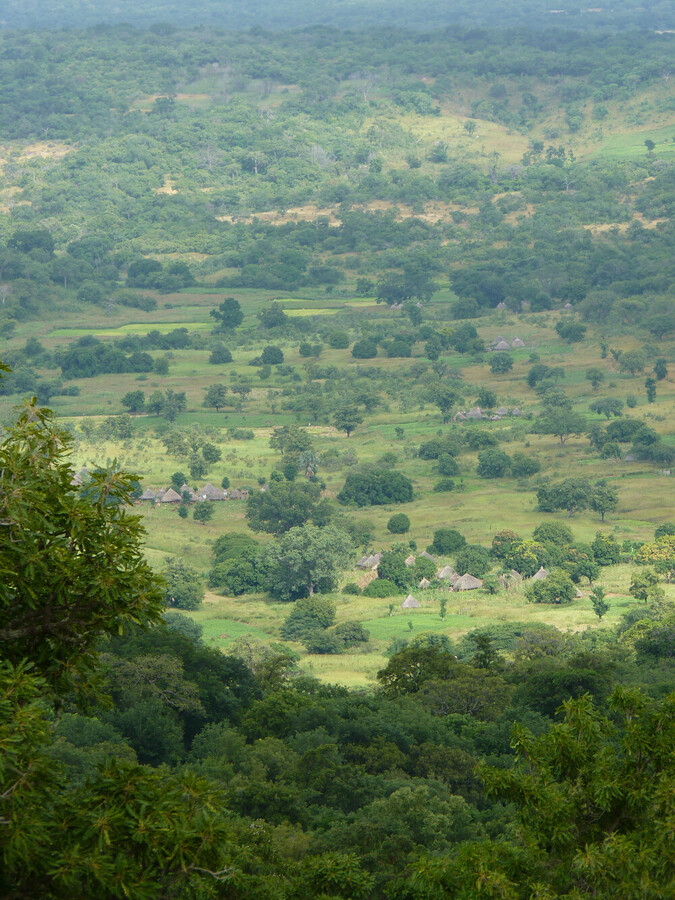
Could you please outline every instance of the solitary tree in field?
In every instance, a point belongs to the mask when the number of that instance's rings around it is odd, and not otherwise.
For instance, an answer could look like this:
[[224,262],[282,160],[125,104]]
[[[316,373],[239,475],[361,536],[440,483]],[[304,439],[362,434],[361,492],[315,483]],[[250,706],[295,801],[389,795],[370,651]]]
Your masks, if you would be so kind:
[[647,149],[647,150],[650,155],[652,154],[654,150],[656,145],[654,141],[650,139],[645,139],[644,143]]
[[336,411],[333,417],[333,423],[338,430],[345,431],[348,438],[357,426],[363,422],[363,417],[356,406],[346,406]]
[[216,320],[217,324],[213,331],[217,332],[229,332],[239,326],[243,321],[243,314],[239,302],[230,296],[215,309],[210,311],[210,315]]
[[605,592],[601,585],[595,585],[591,591],[591,599],[593,610],[600,620],[610,610],[610,603],[605,598]]
[[215,408],[217,412],[227,404],[227,390],[224,385],[216,384],[212,384],[205,390],[205,394],[202,405],[206,407],[211,407]]
[[214,509],[212,503],[209,501],[200,501],[195,504],[193,512],[193,520],[200,522],[204,525],[211,519],[214,513]]

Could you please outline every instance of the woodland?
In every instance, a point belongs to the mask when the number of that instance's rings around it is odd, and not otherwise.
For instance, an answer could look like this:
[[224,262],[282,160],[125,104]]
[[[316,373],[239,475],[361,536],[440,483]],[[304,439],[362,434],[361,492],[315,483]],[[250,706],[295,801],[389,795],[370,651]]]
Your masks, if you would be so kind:
[[18,900],[165,900],[382,900],[579,898],[662,900],[675,894],[673,721],[675,658],[675,89],[673,4],[618,1],[609,8],[552,10],[540,2],[201,2],[194,10],[170,1],[8,3],[0,9],[0,748],[0,896]]

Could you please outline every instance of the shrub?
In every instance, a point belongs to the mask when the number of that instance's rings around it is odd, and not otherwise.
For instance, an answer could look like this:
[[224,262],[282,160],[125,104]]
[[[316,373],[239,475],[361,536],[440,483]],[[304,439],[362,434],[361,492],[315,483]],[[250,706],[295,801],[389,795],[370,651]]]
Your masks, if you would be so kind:
[[348,621],[337,625],[334,632],[336,637],[338,637],[345,648],[355,646],[361,643],[365,643],[370,639],[370,634],[363,626],[360,622]]
[[303,640],[318,631],[328,628],[335,623],[335,607],[332,601],[325,597],[312,596],[296,601],[291,612],[281,627],[280,632],[283,638],[291,640]]
[[554,570],[545,579],[529,583],[525,589],[525,595],[530,602],[538,603],[557,604],[557,605],[570,603],[576,596],[576,589],[568,574],[560,570]]
[[386,579],[377,578],[369,583],[362,592],[364,596],[375,598],[385,598],[402,594],[405,591],[399,587],[393,582]]
[[511,458],[504,451],[488,449],[483,451],[478,454],[477,474],[481,477],[486,478],[500,478],[505,476],[508,472],[511,466]]
[[443,476],[450,477],[459,475],[459,467],[454,457],[447,453],[443,453],[438,459],[438,472]]
[[303,640],[306,649],[309,653],[318,654],[339,654],[345,649],[345,645],[338,635],[334,632],[320,630],[309,633]]
[[355,342],[351,351],[353,358],[362,359],[366,359],[375,358],[377,355],[377,344],[371,340],[363,340]]
[[233,358],[230,350],[223,345],[219,345],[214,348],[210,354],[208,362],[211,364],[226,364],[232,362]]
[[333,349],[346,349],[349,345],[349,338],[347,333],[343,331],[334,331],[329,334],[327,341],[329,346]]
[[397,503],[408,502],[413,499],[412,481],[403,474],[393,471],[382,471],[362,474],[358,473],[348,473],[344,486],[337,496],[338,501],[342,503],[353,502],[362,507],[372,505],[382,505],[388,503]]
[[447,492],[455,490],[455,482],[450,478],[443,478],[433,486],[433,492]]
[[402,513],[397,513],[390,518],[387,524],[388,531],[393,534],[403,534],[409,531],[410,525],[410,520],[408,516]]
[[479,545],[467,545],[456,554],[455,567],[460,576],[467,573],[479,578],[486,573],[490,568],[490,555],[487,549]]
[[462,548],[466,545],[466,540],[460,532],[454,529],[446,528],[442,528],[435,531],[433,543],[430,545],[429,552],[441,555],[449,555]]
[[279,347],[272,345],[268,345],[263,351],[260,358],[263,365],[276,365],[284,363],[284,355],[282,351]]
[[513,456],[511,462],[511,474],[515,477],[529,477],[539,472],[541,468],[540,463],[535,459],[517,451]]
[[346,595],[358,596],[362,593],[362,589],[354,582],[350,582],[345,585],[342,589],[342,593]]

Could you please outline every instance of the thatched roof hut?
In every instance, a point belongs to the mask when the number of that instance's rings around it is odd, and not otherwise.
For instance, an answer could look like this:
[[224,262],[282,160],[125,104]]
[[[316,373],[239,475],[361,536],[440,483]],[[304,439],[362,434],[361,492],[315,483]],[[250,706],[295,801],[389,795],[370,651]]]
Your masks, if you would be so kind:
[[501,417],[509,415],[509,411],[506,407],[502,406],[501,406],[496,410],[496,414],[500,416]]
[[71,481],[71,485],[76,486],[80,486],[90,481],[91,479],[91,475],[89,471],[86,467],[82,467],[73,477]]
[[522,416],[523,414],[521,410],[517,407],[515,407],[511,412],[511,416],[518,417]]
[[439,579],[448,580],[453,582],[459,579],[459,574],[449,565],[448,565],[438,571],[437,576]]
[[473,407],[467,414],[467,418],[475,420],[480,420],[486,417],[480,407]]
[[503,310],[507,308],[507,306],[504,301],[501,301],[497,304],[496,309]]
[[411,567],[415,565],[416,560],[415,556],[411,554],[406,558],[405,563],[406,567]]
[[515,582],[519,583],[523,581],[523,577],[522,576],[519,572],[514,569],[511,569],[509,574],[512,580]]
[[542,566],[532,577],[532,581],[536,581],[545,580],[548,574],[549,574],[547,570]]
[[356,564],[356,568],[361,569],[365,569],[369,568],[368,564],[369,556],[365,555],[360,558]]
[[166,492],[167,489],[163,488],[160,488],[159,490],[155,492],[155,500],[159,502],[162,498]]
[[499,335],[491,342],[490,342],[489,346],[494,348],[497,344],[504,341],[505,340],[503,336]]
[[425,589],[430,587],[431,586],[431,582],[426,578],[422,578],[418,586],[421,589]]
[[568,310],[574,309],[573,308],[573,306],[569,301],[564,304],[563,309]]
[[200,498],[198,496],[185,482],[181,487],[180,492],[182,498],[188,497],[189,501],[194,502]]
[[202,500],[217,501],[225,500],[227,496],[225,492],[221,489],[215,487],[210,483],[208,483],[198,490],[198,499]]
[[421,608],[421,604],[411,595],[409,594],[406,599],[402,602],[401,607],[403,609],[412,609]]
[[454,591],[460,591],[477,589],[482,587],[483,581],[467,573],[457,580],[454,586]]
[[155,493],[149,488],[146,488],[140,497],[138,501],[155,501],[156,497]]
[[160,500],[161,503],[173,503],[177,502],[180,503],[182,499],[180,495],[172,488],[170,488],[164,492]]
[[524,341],[517,336],[516,336],[511,343],[511,347],[514,349],[524,348],[526,346]]
[[436,557],[435,557],[426,551],[422,551],[419,555],[419,556],[427,559],[433,562],[437,562]]
[[492,349],[496,351],[506,351],[512,348],[510,346],[504,339],[495,344]]
[[465,421],[467,417],[467,416],[464,412],[460,411],[458,411],[453,417],[453,421],[456,422],[461,421]]

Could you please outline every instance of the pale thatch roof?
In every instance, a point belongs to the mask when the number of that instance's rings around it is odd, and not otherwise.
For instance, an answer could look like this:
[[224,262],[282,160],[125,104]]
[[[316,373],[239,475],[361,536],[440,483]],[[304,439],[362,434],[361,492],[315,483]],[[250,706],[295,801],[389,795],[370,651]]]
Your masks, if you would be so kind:
[[573,308],[572,304],[568,301],[568,302],[564,304],[563,308],[567,310],[573,309]]
[[512,340],[511,346],[513,348],[523,348],[526,346],[524,341],[517,336]]
[[478,588],[482,587],[483,581],[467,573],[465,575],[461,576],[454,586],[454,590],[459,591],[478,589]]
[[143,501],[151,501],[155,500],[156,495],[150,488],[146,488],[138,500]]
[[496,344],[494,345],[493,350],[498,351],[502,351],[509,350],[510,346],[505,340],[501,340]]
[[160,502],[165,503],[177,502],[181,502],[181,497],[173,488],[169,488],[162,496]]
[[166,492],[166,489],[162,488],[160,488],[155,494],[155,499],[156,501],[160,501]]
[[71,485],[76,486],[80,486],[87,482],[91,480],[91,476],[89,471],[86,467],[82,467],[73,477],[71,481]]
[[480,407],[473,407],[467,414],[467,418],[476,419],[476,420],[485,418],[484,414]]
[[512,408],[511,415],[514,416],[518,417],[523,415],[522,411],[517,407],[513,409]]
[[503,336],[499,335],[491,342],[489,346],[494,347],[501,342],[504,342],[505,340]]
[[425,589],[431,586],[431,582],[426,578],[422,578],[418,586],[421,589]]
[[509,412],[507,408],[503,406],[501,406],[496,410],[496,414],[500,416],[505,416],[509,414]]
[[421,557],[428,559],[433,562],[437,562],[436,557],[435,557],[426,551],[422,551],[419,555]]
[[356,568],[363,569],[368,568],[368,563],[369,557],[365,554],[356,564]]
[[453,581],[459,579],[459,574],[449,565],[448,565],[438,571],[437,577],[441,579]]
[[467,418],[466,414],[460,411],[456,413],[453,417],[453,421],[457,422],[458,421],[463,421]]
[[197,494],[185,483],[181,486],[180,493],[183,498],[187,494],[190,501],[197,501],[199,498]]
[[581,590],[577,588],[576,591],[575,597],[578,599],[583,597],[583,594]]
[[223,490],[215,487],[210,483],[208,483],[198,490],[198,499],[213,501],[218,501],[225,500],[227,496]]
[[416,557],[415,556],[411,554],[411,555],[407,557],[405,561],[405,565],[409,567],[414,566],[414,565],[416,561]]
[[547,576],[549,574],[547,570],[542,566],[532,577],[532,581],[537,581],[544,580]]
[[401,603],[401,608],[406,609],[410,609],[421,608],[421,604],[411,595],[409,594],[405,600]]
[[239,500],[248,498],[249,494],[248,489],[234,489],[229,492],[223,491],[223,495],[222,499],[227,499],[227,498]]
[[502,310],[507,308],[507,307],[504,301],[501,301],[497,304],[496,309]]
[[515,569],[511,569],[509,574],[513,581],[518,582],[522,582],[523,578],[521,574],[517,571]]

